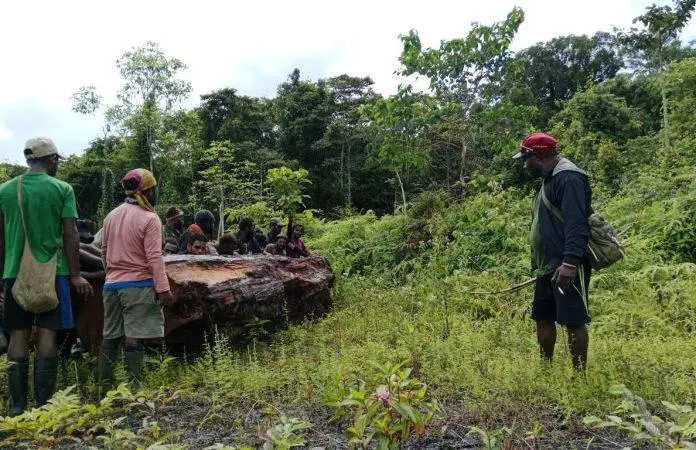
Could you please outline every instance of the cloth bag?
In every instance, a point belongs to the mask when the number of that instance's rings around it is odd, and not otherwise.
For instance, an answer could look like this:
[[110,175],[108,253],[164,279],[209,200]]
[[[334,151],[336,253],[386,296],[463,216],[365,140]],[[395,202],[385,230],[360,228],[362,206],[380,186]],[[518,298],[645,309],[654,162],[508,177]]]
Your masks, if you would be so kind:
[[22,185],[22,176],[18,176],[17,185],[17,196],[25,237],[25,242],[18,275],[12,289],[13,296],[17,304],[27,312],[38,314],[54,310],[58,305],[58,299],[55,286],[57,265],[57,252],[48,262],[42,263],[37,261],[33,256],[29,242],[23,206]]
[[[619,236],[614,227],[597,214],[593,212],[588,219],[590,229],[590,233],[588,243],[588,252],[590,256],[591,265],[594,270],[599,270],[610,266],[619,261],[625,257],[624,247]],[[541,190],[541,198],[545,205],[559,221],[563,222],[563,217],[560,208],[550,202],[546,194],[545,183]]]

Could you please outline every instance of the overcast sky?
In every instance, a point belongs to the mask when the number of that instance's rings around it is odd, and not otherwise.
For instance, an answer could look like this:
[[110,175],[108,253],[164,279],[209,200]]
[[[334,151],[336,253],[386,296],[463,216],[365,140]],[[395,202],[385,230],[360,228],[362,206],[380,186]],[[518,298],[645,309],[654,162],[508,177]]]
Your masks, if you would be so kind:
[[[194,92],[186,105],[196,105],[200,95],[215,89],[233,86],[242,94],[274,97],[277,85],[297,66],[304,79],[318,79],[345,73],[372,76],[380,93],[392,94],[400,80],[392,74],[397,69],[400,50],[399,34],[417,28],[425,46],[437,46],[440,40],[464,36],[473,20],[485,24],[502,20],[514,5],[524,8],[526,18],[513,45],[516,50],[556,36],[571,34],[591,34],[599,30],[611,30],[613,26],[626,27],[652,0],[464,0],[442,1],[437,0],[269,1],[168,1],[138,0],[103,1],[5,0],[0,6],[0,160],[21,161],[24,140],[37,134],[53,137],[60,149],[67,154],[79,153],[99,132],[103,118],[81,116],[71,111],[71,94],[82,85],[95,85],[109,103],[121,85],[114,61],[126,50],[150,40],[160,43],[167,55],[182,59],[189,67],[182,77],[192,83]],[[692,21],[683,35],[686,42],[696,36],[696,26]]]

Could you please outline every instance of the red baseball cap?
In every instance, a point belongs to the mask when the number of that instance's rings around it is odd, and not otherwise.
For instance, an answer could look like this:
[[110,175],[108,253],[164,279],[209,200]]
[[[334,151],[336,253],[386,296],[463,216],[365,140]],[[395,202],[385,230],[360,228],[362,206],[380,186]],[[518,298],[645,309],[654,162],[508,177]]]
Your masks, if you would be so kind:
[[551,136],[542,132],[538,132],[527,136],[523,140],[520,146],[518,153],[513,156],[513,158],[520,158],[524,156],[533,155],[539,156],[552,153],[556,151],[557,141]]

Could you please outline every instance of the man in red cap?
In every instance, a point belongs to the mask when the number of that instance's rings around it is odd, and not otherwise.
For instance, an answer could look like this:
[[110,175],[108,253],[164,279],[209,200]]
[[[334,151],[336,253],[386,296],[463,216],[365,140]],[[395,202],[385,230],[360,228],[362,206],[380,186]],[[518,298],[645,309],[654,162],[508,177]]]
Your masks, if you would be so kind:
[[590,229],[588,219],[591,213],[591,192],[587,174],[567,159],[558,156],[556,139],[546,134],[538,132],[527,136],[523,141],[515,158],[521,158],[526,172],[531,178],[543,178],[542,186],[534,198],[531,233],[532,267],[537,276],[531,317],[537,322],[537,336],[542,356],[550,361],[553,356],[556,339],[556,323],[566,327],[568,331],[569,346],[574,368],[583,371],[586,364],[589,338],[586,326],[590,321],[587,305],[587,293],[591,269],[587,247]]

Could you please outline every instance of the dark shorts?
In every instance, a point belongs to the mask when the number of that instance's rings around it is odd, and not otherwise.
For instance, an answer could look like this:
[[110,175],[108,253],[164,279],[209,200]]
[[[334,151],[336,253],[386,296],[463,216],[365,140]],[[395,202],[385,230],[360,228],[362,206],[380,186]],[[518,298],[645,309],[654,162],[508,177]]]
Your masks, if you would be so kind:
[[588,310],[588,290],[591,272],[591,268],[586,266],[579,266],[576,279],[571,287],[564,290],[563,294],[550,282],[554,274],[539,276],[536,281],[532,311],[532,318],[536,321],[554,321],[562,325],[570,327],[579,327],[591,321]]
[[29,330],[35,325],[40,328],[54,330],[71,329],[74,327],[73,320],[70,289],[70,283],[68,277],[60,276],[56,278],[56,291],[59,302],[58,306],[53,310],[39,314],[30,313],[21,308],[16,302],[12,294],[12,287],[16,279],[4,279],[4,291],[5,295],[3,317],[3,325],[4,331],[8,332],[19,330]]

